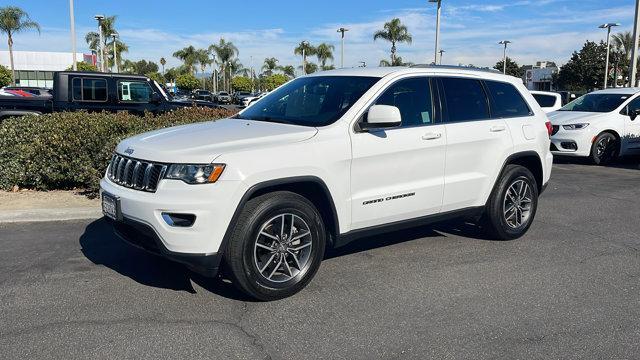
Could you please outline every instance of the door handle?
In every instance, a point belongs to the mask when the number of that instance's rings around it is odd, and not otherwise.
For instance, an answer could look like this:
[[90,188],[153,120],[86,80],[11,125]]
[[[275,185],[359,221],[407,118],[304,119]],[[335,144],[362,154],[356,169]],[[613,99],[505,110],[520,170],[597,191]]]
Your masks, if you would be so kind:
[[490,132],[500,132],[506,130],[506,127],[501,125],[497,126],[493,126],[490,128]]
[[422,137],[423,140],[433,140],[441,138],[442,134],[440,133],[426,133],[428,134],[424,134]]

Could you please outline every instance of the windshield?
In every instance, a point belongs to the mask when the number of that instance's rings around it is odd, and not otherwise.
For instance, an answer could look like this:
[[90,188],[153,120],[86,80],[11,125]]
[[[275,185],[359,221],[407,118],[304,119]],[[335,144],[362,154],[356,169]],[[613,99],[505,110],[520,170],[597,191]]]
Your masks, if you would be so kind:
[[295,79],[263,97],[256,103],[236,116],[241,119],[276,122],[307,126],[324,126],[334,123],[380,78],[370,77],[346,76],[314,76]]
[[628,99],[630,95],[622,94],[602,94],[591,93],[582,96],[562,107],[559,111],[570,111],[593,112],[599,112],[603,113],[612,111],[619,107],[622,103]]

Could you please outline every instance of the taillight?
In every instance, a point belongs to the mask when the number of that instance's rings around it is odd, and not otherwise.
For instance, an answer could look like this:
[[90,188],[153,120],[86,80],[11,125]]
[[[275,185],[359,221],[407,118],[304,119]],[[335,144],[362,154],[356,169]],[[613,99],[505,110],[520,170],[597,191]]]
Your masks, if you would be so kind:
[[553,128],[551,123],[548,119],[545,123],[546,127],[547,128],[549,137],[551,137],[551,136],[553,132]]

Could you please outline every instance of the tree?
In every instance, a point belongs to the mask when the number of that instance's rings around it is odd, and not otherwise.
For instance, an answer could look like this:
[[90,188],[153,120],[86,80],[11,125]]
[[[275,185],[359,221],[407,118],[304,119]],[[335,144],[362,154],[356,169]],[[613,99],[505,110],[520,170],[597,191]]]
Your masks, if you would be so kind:
[[616,34],[612,36],[614,51],[612,55],[611,63],[612,67],[615,67],[617,63],[620,74],[624,80],[630,76],[629,72],[629,68],[628,64],[630,64],[632,51],[634,42],[632,33],[629,31]]
[[279,66],[277,65],[278,61],[279,60],[274,57],[269,57],[271,58],[265,58],[264,61],[262,68],[264,74],[268,76],[273,74],[275,70],[279,69]]
[[181,60],[186,67],[188,68],[190,73],[193,74],[195,71],[195,65],[197,62],[197,49],[191,45],[173,53],[173,56]]
[[124,60],[122,70],[120,70],[124,73],[136,74],[143,75],[149,73],[153,73],[158,72],[159,68],[157,64],[152,61],[148,61],[143,59],[136,62],[128,60]]
[[[506,74],[509,75],[520,78],[524,75],[524,69],[517,64],[517,62],[513,61],[511,58],[507,57],[506,60],[507,65],[506,70]],[[494,69],[499,70],[501,73],[504,69],[504,62],[501,60],[495,64]]]
[[391,60],[390,64],[394,64],[398,62],[395,60],[396,54],[396,43],[405,43],[412,44],[412,37],[408,30],[406,26],[401,23],[400,19],[395,18],[390,21],[384,24],[384,29],[377,31],[374,35],[374,41],[378,39],[382,39],[391,42],[392,45],[391,50]]
[[289,79],[283,74],[272,74],[274,75],[262,77],[261,81],[262,87],[264,90],[271,91],[283,84],[287,82]]
[[333,66],[327,66],[326,64],[329,59],[333,61],[334,57],[333,56],[333,52],[335,48],[334,46],[326,43],[321,43],[316,49],[316,56],[320,64],[320,68],[323,70],[329,70],[333,68]]
[[[316,54],[316,48],[306,41],[302,41],[294,50],[294,54],[303,56],[303,64],[307,64],[307,58],[308,56],[312,56]],[[308,72],[306,72],[307,65],[305,65],[304,74],[308,74]],[[316,68],[317,70],[317,65]]]
[[165,71],[166,59],[163,57],[161,57],[159,61],[162,67],[162,73],[164,76]]
[[252,81],[249,77],[241,76],[236,76],[231,80],[231,84],[232,88],[236,91],[251,91],[253,86]]
[[606,51],[606,44],[602,41],[598,43],[590,41],[586,41],[583,47],[580,51],[574,51],[570,60],[560,68],[560,70],[554,81],[560,89],[574,91],[588,91],[597,88],[601,88],[603,85]]
[[281,66],[279,70],[286,76],[290,78],[294,78],[295,76],[295,67],[292,65],[287,65],[285,66]]
[[[312,62],[306,62],[305,64],[305,68],[303,72],[305,74],[309,74],[314,73],[318,71],[318,65]],[[302,70],[302,66],[301,66],[298,68]]]
[[383,67],[396,66],[409,66],[414,64],[410,62],[404,62],[401,56],[395,56],[393,62],[391,62],[385,59],[380,60],[379,65],[379,66]]
[[214,53],[216,56],[216,61],[220,68],[223,78],[223,88],[228,90],[230,82],[229,80],[234,72],[229,70],[229,66],[230,67],[238,64],[236,63],[230,63],[240,54],[237,48],[232,42],[228,42],[221,38],[217,44],[213,44],[209,46],[209,51]]
[[[98,70],[96,66],[92,64],[81,61],[82,62],[77,62],[77,71],[90,72],[98,72]],[[66,70],[67,71],[72,71],[73,67],[71,64]]]
[[192,74],[191,73],[187,74],[179,75],[176,80],[176,84],[178,88],[188,91],[194,90],[200,86],[200,81]]
[[12,81],[12,75],[10,70],[5,67],[1,65],[0,66],[0,88],[6,86],[10,85]]
[[201,71],[203,75],[202,79],[203,83],[203,88],[206,88],[204,73],[206,69],[206,67],[212,63],[213,61],[209,58],[210,52],[206,49],[198,49],[196,52],[196,60],[197,62],[200,66]]
[[40,27],[38,23],[31,20],[28,14],[19,7],[8,6],[0,8],[0,33],[3,33],[7,35],[7,39],[10,58],[10,64],[12,76],[11,84],[15,86],[15,71],[13,55],[13,35],[20,32],[30,29],[36,29],[40,34]]
[[151,72],[144,74],[147,77],[152,80],[154,80],[159,83],[159,84],[164,85],[166,81],[163,76],[163,75],[158,72]]
[[[110,67],[114,64],[113,53],[113,38],[110,34],[118,34],[118,33],[115,27],[116,16],[107,16],[102,20],[100,22],[100,26],[103,36],[103,41],[100,45],[100,34],[97,32],[90,32],[85,35],[85,40],[91,50],[97,53],[99,53],[101,45],[104,49],[105,60],[103,59],[106,67]],[[118,55],[119,63],[122,59],[121,52],[128,52],[128,46],[118,38],[115,39],[116,47],[116,51]]]
[[169,82],[171,82],[176,80],[178,76],[188,74],[190,73],[188,68],[184,65],[182,65],[182,66],[170,68],[165,71],[164,78]]

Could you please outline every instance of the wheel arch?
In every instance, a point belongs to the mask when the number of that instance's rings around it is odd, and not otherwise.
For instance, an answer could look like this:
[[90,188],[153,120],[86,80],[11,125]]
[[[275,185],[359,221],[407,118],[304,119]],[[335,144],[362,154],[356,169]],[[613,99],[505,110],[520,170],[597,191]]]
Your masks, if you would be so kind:
[[513,164],[522,166],[528,169],[533,174],[537,184],[538,192],[541,193],[544,187],[543,183],[544,179],[544,173],[543,164],[542,160],[537,152],[533,151],[525,151],[511,154],[505,161],[500,172],[501,177],[507,165]]
[[339,221],[334,201],[329,189],[323,180],[315,176],[296,176],[265,181],[253,185],[244,193],[233,214],[223,238],[219,252],[224,252],[231,236],[232,231],[243,208],[248,201],[258,196],[277,191],[289,191],[305,197],[315,205],[319,212],[330,236],[328,246],[333,246],[339,233]]

